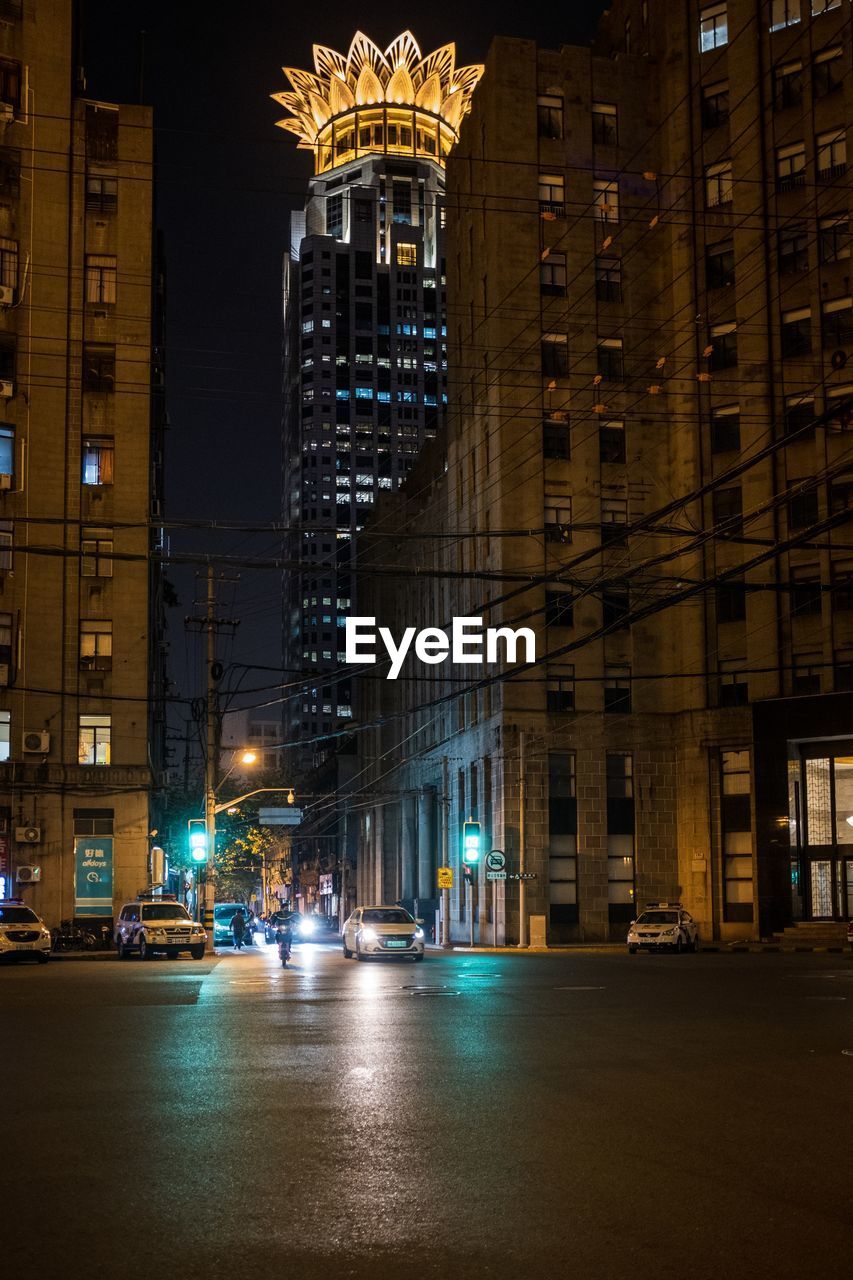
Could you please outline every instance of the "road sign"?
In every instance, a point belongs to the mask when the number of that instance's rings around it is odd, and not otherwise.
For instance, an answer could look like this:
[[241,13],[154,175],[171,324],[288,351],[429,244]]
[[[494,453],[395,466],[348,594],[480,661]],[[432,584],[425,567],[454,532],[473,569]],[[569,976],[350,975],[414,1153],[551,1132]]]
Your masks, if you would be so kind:
[[437,887],[441,890],[453,888],[453,869],[450,867],[442,866],[437,869]]
[[496,871],[486,870],[486,881],[505,881],[507,878],[507,874],[504,870]]
[[538,878],[536,873],[524,872],[526,873],[509,873],[506,878],[512,881],[529,881]]
[[485,860],[486,870],[492,872],[499,872],[504,870],[506,865],[506,859],[504,853],[500,850],[495,849],[487,853]]
[[297,826],[303,821],[303,809],[292,806],[285,807],[261,808],[258,814],[258,824],[262,826]]

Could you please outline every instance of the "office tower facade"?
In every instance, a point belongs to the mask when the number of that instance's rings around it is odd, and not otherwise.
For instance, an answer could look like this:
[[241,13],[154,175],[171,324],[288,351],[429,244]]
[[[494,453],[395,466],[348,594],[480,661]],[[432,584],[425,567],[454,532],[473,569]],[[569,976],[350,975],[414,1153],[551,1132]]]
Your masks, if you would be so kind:
[[346,56],[315,45],[315,73],[285,68],[293,90],[273,96],[291,115],[279,123],[313,153],[315,169],[304,210],[291,215],[291,244],[283,265],[285,348],[284,511],[289,557],[298,567],[286,573],[284,584],[284,666],[289,682],[308,672],[308,680],[285,705],[285,738],[309,741],[347,729],[354,719],[352,683],[339,672],[345,620],[355,607],[355,535],[373,510],[378,494],[399,487],[424,443],[435,435],[446,396],[446,349],[444,255],[444,167],[482,68],[457,68],[453,44],[423,56],[412,34],[406,31],[384,51],[358,32]]

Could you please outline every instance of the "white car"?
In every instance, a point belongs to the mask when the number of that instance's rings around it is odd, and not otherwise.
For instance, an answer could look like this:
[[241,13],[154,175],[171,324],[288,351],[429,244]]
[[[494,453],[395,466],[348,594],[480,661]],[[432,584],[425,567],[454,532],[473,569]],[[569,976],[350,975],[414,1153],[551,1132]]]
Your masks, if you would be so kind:
[[418,922],[403,907],[378,905],[357,907],[346,921],[342,932],[344,957],[348,959],[354,955],[359,960],[378,957],[412,957],[416,961],[423,961],[425,944],[423,931]]
[[640,949],[653,950],[672,949],[678,952],[687,951],[698,952],[700,948],[699,930],[691,915],[677,903],[648,904],[644,911],[630,925],[627,937],[628,952],[634,954]]
[[40,917],[19,899],[5,899],[0,902],[0,957],[18,958],[31,955],[40,963],[47,963],[51,950],[51,937],[49,931]]
[[150,960],[156,952],[163,952],[173,959],[182,951],[188,951],[194,960],[204,958],[207,935],[202,926],[194,922],[184,906],[172,895],[163,895],[143,897],[122,906],[115,928],[115,941],[119,959],[125,959],[135,951],[144,960]]

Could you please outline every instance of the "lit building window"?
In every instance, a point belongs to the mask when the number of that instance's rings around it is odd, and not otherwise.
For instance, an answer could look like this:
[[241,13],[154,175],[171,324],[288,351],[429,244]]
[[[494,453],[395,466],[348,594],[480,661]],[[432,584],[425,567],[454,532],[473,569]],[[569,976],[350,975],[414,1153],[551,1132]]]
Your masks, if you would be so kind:
[[8,479],[3,482],[7,488],[11,488],[13,484],[15,471],[15,429],[13,425],[0,425],[0,474]]
[[416,244],[399,242],[396,246],[396,262],[398,266],[417,266],[417,248]]
[[18,283],[18,242],[10,239],[0,238],[0,285],[9,290],[16,291]]
[[725,161],[707,167],[705,171],[705,186],[706,204],[708,208],[715,208],[732,203],[733,193],[732,166],[730,161]]
[[614,223],[619,221],[619,190],[617,181],[593,180],[593,205],[600,220],[604,222]]
[[816,141],[816,163],[819,179],[826,181],[834,179],[846,172],[846,129],[842,127],[817,136]]
[[8,711],[0,711],[0,761],[7,761],[10,757],[11,725],[11,713]]
[[800,7],[800,0],[771,0],[771,18],[770,27],[771,31],[777,31],[800,22],[801,18]]
[[107,715],[79,715],[79,734],[78,763],[82,765],[109,765],[111,757],[111,717]]
[[113,256],[87,255],[85,262],[85,299],[88,304],[105,305],[115,303],[117,290],[117,259]]
[[549,213],[556,217],[563,217],[565,213],[565,180],[562,175],[554,174],[540,173],[538,179],[538,194],[540,213]]
[[710,51],[725,45],[728,41],[727,18],[727,5],[723,3],[701,9],[699,16],[699,46],[700,52]]
[[82,444],[82,484],[90,486],[104,486],[113,484],[114,474],[114,441],[112,437],[84,437]]
[[784,192],[804,185],[806,161],[805,146],[803,141],[777,148],[776,155],[776,180],[777,190]]
[[112,622],[108,620],[80,620],[80,669],[85,670],[94,670],[103,671],[112,669]]

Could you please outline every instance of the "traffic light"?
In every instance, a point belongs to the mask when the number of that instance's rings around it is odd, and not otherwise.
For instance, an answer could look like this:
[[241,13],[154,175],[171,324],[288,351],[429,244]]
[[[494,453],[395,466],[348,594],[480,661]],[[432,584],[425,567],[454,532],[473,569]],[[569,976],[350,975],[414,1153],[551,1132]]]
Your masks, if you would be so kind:
[[481,854],[481,822],[469,819],[463,823],[462,858],[463,866],[475,867],[479,862]]
[[188,839],[190,858],[193,863],[198,864],[206,863],[208,859],[208,840],[206,823],[205,819],[188,819]]
[[476,870],[475,866],[462,864],[462,875],[464,883],[473,886],[476,882]]

